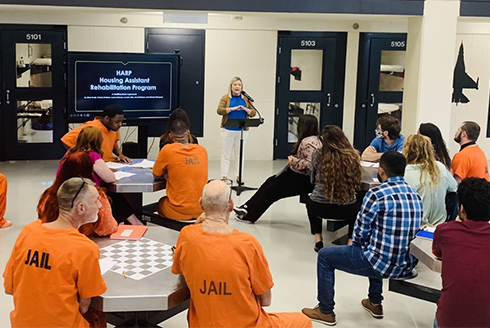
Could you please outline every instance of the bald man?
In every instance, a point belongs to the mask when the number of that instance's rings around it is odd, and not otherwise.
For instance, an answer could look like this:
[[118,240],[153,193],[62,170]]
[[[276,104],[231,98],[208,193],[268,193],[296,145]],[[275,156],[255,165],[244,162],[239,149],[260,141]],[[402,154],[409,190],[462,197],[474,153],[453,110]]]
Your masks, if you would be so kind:
[[6,177],[2,174],[0,172],[0,229],[9,227],[13,224],[10,221],[5,219],[4,217],[6,210],[7,187],[7,181]]
[[228,224],[229,216],[234,206],[231,196],[231,189],[222,181],[217,180],[206,184],[199,202],[204,211],[195,224],[182,229],[177,243],[172,270],[174,274],[182,273],[190,290],[191,298],[188,316],[189,327],[286,327],[305,328],[312,327],[311,321],[301,313],[268,313],[262,308],[271,305],[271,290],[273,283],[266,258],[258,241],[251,235],[232,229]]

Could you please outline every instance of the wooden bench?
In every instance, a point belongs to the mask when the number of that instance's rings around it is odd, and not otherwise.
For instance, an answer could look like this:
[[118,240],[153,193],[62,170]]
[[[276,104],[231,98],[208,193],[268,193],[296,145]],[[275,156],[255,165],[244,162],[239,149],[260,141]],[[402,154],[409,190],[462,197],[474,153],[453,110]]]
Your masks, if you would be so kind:
[[142,215],[141,219],[146,222],[150,222],[173,230],[180,231],[184,227],[195,223],[195,220],[182,221],[174,220],[166,218],[161,217],[158,213],[158,202],[156,202],[143,206]]

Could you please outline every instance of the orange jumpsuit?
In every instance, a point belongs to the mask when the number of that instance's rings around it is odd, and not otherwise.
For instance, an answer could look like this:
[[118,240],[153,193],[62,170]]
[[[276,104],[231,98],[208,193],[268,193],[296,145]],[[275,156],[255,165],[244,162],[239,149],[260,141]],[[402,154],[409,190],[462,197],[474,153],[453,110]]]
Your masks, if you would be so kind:
[[6,210],[7,187],[7,181],[6,177],[2,174],[0,172],[0,227],[1,227],[8,223],[8,222],[4,217]]

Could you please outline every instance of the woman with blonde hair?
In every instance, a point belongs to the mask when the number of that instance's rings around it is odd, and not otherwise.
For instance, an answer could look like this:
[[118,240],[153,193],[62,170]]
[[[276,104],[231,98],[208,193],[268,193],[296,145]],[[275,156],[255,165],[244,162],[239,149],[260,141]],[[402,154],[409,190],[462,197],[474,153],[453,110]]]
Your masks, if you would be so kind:
[[322,232],[322,218],[336,219],[341,220],[347,220],[349,224],[349,240],[351,240],[354,224],[360,205],[356,198],[357,192],[360,190],[362,174],[360,162],[360,156],[346,137],[342,130],[338,126],[332,125],[328,125],[324,127],[322,134],[322,147],[313,153],[312,162],[311,181],[314,185],[314,189],[306,203],[311,232],[316,237],[316,243],[314,249],[317,253],[323,247]]
[[[247,98],[242,95],[243,87],[243,83],[240,77],[235,77],[230,81],[228,93],[222,96],[217,109],[217,113],[222,116],[221,125],[222,152],[221,159],[221,174],[223,178],[227,178],[229,170],[231,154],[234,150],[236,161],[236,169],[235,171],[238,182],[239,170],[239,147],[241,132],[238,127],[224,127],[224,125],[228,119],[245,119],[256,115],[256,111]],[[248,127],[243,132],[243,148],[245,148],[246,142],[248,135]],[[244,155],[242,158],[242,177],[243,175],[243,161]]]
[[415,189],[416,189],[422,200],[424,208],[423,219],[422,224],[436,225],[445,221],[447,216],[445,202],[446,193],[457,191],[457,184],[455,179],[441,162],[435,160],[434,155],[434,149],[430,138],[423,135],[418,134],[416,135],[411,135],[406,138],[402,153],[407,159],[407,165],[405,173],[405,181]]

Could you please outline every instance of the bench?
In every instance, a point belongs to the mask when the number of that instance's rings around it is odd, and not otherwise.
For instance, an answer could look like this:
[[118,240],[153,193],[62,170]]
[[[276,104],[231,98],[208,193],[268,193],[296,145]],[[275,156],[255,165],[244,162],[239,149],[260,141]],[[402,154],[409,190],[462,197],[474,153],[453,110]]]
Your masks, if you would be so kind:
[[145,222],[149,222],[168,228],[174,230],[179,231],[185,226],[194,224],[196,220],[179,221],[161,217],[158,213],[158,202],[156,202],[143,206],[141,219]]
[[[327,221],[327,231],[331,232],[335,232],[340,229],[348,225],[348,222],[345,220],[322,218],[322,219]],[[308,201],[309,195],[307,194],[301,194],[299,197],[299,202],[303,204],[306,204],[307,199]]]

